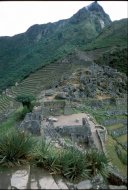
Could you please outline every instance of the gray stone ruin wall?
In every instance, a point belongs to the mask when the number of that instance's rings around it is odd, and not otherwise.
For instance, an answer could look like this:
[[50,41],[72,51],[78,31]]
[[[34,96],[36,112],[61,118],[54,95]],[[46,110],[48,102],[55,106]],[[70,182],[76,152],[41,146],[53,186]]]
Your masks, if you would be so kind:
[[103,152],[107,155],[104,143],[105,143],[106,137],[106,132],[104,131],[100,132],[102,131],[97,129],[96,132],[98,136],[102,149]]
[[44,105],[43,110],[44,116],[52,115],[55,116],[63,114],[64,112],[65,101],[46,101],[48,102],[44,102]]
[[107,132],[106,128],[101,125],[95,125],[96,129],[97,133],[98,131],[98,135],[99,135],[102,142],[105,143],[107,139]]
[[96,148],[96,147],[93,137],[90,125],[87,119],[86,118],[82,118],[82,124],[85,132],[87,136],[86,139],[87,139],[88,147],[91,148]]
[[69,115],[74,113],[73,110],[73,109],[70,104],[70,102],[66,101],[65,102],[64,111],[64,115]]
[[66,126],[58,126],[55,128],[56,132],[57,132],[62,136],[67,136],[71,137],[72,141],[77,142],[82,142],[88,144],[88,146],[92,146],[94,143],[91,132],[90,126],[88,122],[84,117],[82,121],[83,123],[82,125]]
[[27,131],[34,135],[38,135],[37,136],[41,135],[41,129],[42,113],[42,108],[40,107],[39,106],[38,110],[34,110],[31,114],[31,112],[26,114],[25,118],[24,119],[21,124],[20,123],[19,129],[21,129],[25,131]]
[[121,105],[125,105],[126,104],[127,106],[127,98],[108,98],[100,100],[96,99],[89,98],[85,100],[84,99],[84,103],[88,106],[95,107],[96,108],[109,105],[117,106]]

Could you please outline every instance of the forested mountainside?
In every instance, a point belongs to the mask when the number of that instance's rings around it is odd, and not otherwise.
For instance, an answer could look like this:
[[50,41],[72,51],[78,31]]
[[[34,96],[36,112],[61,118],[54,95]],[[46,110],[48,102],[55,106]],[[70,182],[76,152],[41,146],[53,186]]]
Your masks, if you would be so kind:
[[[68,54],[77,50],[81,49],[85,51],[108,48],[107,56],[110,57],[111,52],[111,48],[117,48],[117,56],[116,60],[111,62],[111,58],[113,61],[113,56],[106,61],[106,58],[104,63],[117,69],[122,72],[126,73],[127,59],[127,44],[128,24],[127,26],[128,19],[124,19],[117,21],[112,22],[109,16],[105,13],[103,9],[98,3],[94,2],[88,6],[81,9],[69,19],[61,20],[57,22],[31,26],[25,33],[19,34],[12,37],[4,36],[6,37],[0,37],[0,92],[25,78],[38,69],[45,65],[54,63],[57,60],[64,58]],[[102,58],[102,52],[101,56],[97,63],[101,63]],[[122,61],[116,61],[118,58]],[[120,58],[119,54],[121,54],[121,58]],[[119,46],[120,50],[118,50]]]
[[42,66],[50,63],[55,60],[60,58],[69,53],[78,47],[85,46],[99,35],[103,28],[111,24],[111,21],[109,17],[104,11],[103,9],[98,3],[94,2],[88,6],[81,9],[75,14],[70,18],[65,20],[61,20],[57,22],[31,26],[25,33],[19,34],[12,37],[4,36],[6,37],[0,37],[0,89],[1,91],[9,86],[14,85],[16,81],[19,81],[29,74]]

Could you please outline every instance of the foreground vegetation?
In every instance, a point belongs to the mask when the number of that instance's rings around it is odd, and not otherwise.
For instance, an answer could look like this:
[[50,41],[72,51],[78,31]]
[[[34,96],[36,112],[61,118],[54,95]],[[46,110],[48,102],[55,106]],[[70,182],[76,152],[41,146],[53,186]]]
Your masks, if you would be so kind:
[[[112,164],[119,169],[120,172],[125,176],[127,176],[127,165],[122,163],[121,159],[119,158],[116,152],[115,147],[117,146],[117,142],[110,136],[108,136],[108,139],[106,145],[106,149],[108,153],[108,155],[111,159]],[[126,156],[125,154],[125,158],[127,158]]]
[[11,167],[16,165],[20,165],[25,163],[28,162],[35,164],[39,167],[42,167],[47,169],[53,174],[60,174],[66,178],[72,180],[77,180],[83,178],[88,178],[92,176],[94,176],[98,173],[102,174],[105,177],[109,176],[108,175],[108,169],[107,171],[109,161],[108,160],[105,155],[101,152],[97,152],[96,150],[89,150],[85,153],[83,153],[78,150],[72,147],[73,148],[63,149],[64,148],[59,149],[55,148],[51,143],[46,143],[46,141],[37,139],[29,134],[27,133],[13,128],[6,133],[1,134],[0,145],[0,166],[6,166]]

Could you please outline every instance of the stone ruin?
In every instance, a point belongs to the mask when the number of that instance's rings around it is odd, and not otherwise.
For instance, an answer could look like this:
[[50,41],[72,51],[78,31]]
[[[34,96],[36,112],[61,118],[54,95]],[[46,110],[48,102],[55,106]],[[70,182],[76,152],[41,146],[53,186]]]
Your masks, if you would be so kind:
[[74,142],[80,142],[88,144],[88,147],[91,143],[91,132],[89,124],[87,120],[86,121],[84,117],[83,119],[83,123],[82,125],[66,126],[58,126],[55,128],[56,132],[57,132],[62,136],[69,136],[72,140]]
[[21,129],[25,131],[27,131],[34,135],[38,135],[37,136],[41,135],[41,129],[42,113],[42,108],[40,107],[38,107],[34,109],[33,112],[27,113],[24,119],[21,124],[20,123],[19,129]]
[[[73,146],[73,147],[78,149],[81,151],[83,151],[83,149],[82,149],[76,145],[76,143],[73,145],[66,144],[65,139],[64,141],[63,135],[66,134],[70,136],[73,142],[82,142],[86,143],[88,147],[94,147],[96,148],[89,122],[88,123],[88,119],[84,118],[82,120],[82,125],[75,124],[77,125],[73,126],[63,126],[54,127],[54,122],[49,122],[48,126],[43,127],[43,134],[46,140],[49,139],[50,141],[52,140],[56,142],[57,140],[59,146],[63,146],[65,148]],[[43,107],[39,106],[35,108],[32,113],[27,113],[25,118],[21,124],[20,124],[19,128],[25,131],[29,132],[34,135],[38,135],[37,136],[41,135],[41,123],[43,118],[42,117],[42,108]],[[95,125],[95,127],[101,142],[101,144],[103,147],[107,137],[107,132],[105,128],[103,126]],[[113,177],[111,178],[119,180],[120,178],[121,182],[120,183],[124,185],[127,183],[127,180],[126,180],[120,176],[116,177],[118,176],[114,173],[115,169],[114,171],[110,171],[110,173]],[[104,146],[102,150],[104,151]],[[48,137],[49,135],[50,137],[50,138]]]

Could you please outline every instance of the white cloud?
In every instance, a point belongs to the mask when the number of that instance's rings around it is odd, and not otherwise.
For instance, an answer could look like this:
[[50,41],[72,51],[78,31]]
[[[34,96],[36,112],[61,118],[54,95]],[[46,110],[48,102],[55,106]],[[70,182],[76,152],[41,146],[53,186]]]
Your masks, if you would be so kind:
[[[21,33],[26,31],[31,25],[36,24],[42,24],[50,22],[54,22],[59,20],[68,18],[75,14],[79,9],[84,7],[88,5],[94,1],[8,1],[2,2],[0,2],[0,36],[11,36],[15,34]],[[113,22],[113,20],[117,20],[128,17],[127,16],[127,6],[128,2],[126,1],[99,1],[98,3],[102,6],[105,11],[110,17]]]

